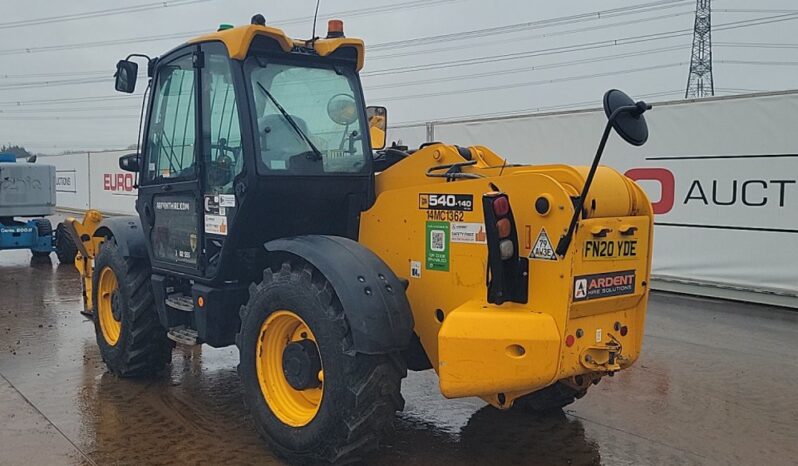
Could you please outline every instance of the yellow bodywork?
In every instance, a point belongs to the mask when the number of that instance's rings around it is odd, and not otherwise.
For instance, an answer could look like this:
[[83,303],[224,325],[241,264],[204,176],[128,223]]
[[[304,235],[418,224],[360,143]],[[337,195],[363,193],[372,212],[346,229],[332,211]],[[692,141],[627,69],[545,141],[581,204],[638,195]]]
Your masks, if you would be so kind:
[[[253,40],[258,34],[275,40],[285,52],[289,52],[295,47],[308,47],[309,41],[299,40],[290,38],[280,29],[268,26],[252,25],[246,25],[215,32],[192,39],[187,43],[196,43],[214,41],[220,41],[225,45],[231,58],[239,60],[243,60],[246,56]],[[364,61],[364,43],[361,39],[341,37],[326,39],[316,39],[312,44],[313,48],[318,55],[324,57],[341,48],[350,47],[356,50],[357,58],[357,70],[363,69]]]
[[102,214],[96,210],[90,210],[85,213],[82,221],[71,217],[66,219],[65,224],[68,234],[76,245],[78,250],[74,263],[81,276],[83,288],[84,313],[91,313],[94,306],[92,288],[92,280],[94,268],[94,259],[104,238],[94,236],[103,218]]
[[[556,260],[529,259],[529,303],[488,304],[486,293],[487,248],[484,243],[449,242],[449,271],[429,270],[426,265],[427,221],[485,225],[481,197],[496,188],[508,194],[517,227],[520,255],[528,256],[542,229],[554,246],[564,232],[574,211],[572,198],[580,193],[589,168],[560,165],[534,166],[505,166],[504,159],[482,146],[468,148],[477,164],[463,167],[463,172],[478,174],[485,178],[453,181],[425,175],[430,166],[466,162],[454,146],[439,144],[424,148],[376,176],[376,205],[362,214],[360,241],[386,261],[399,276],[409,277],[408,295],[414,315],[415,329],[433,366],[439,375],[441,392],[448,397],[479,396],[499,407],[509,407],[515,398],[561,380],[572,385],[584,386],[602,375],[628,367],[637,359],[641,346],[651,258],[652,209],[646,195],[635,183],[610,168],[600,167],[586,202],[586,219],[581,219],[567,255]],[[632,294],[574,302],[574,277],[616,271],[633,271],[636,283]],[[473,195],[474,206],[472,211],[437,211],[419,207],[420,193]],[[599,238],[604,241],[634,241],[634,256],[601,260],[583,257],[585,242]],[[551,208],[543,216],[535,210],[535,202],[540,196],[548,200]],[[565,345],[565,337],[573,334],[575,342],[570,348]],[[628,333],[623,337],[617,328],[626,325]]]

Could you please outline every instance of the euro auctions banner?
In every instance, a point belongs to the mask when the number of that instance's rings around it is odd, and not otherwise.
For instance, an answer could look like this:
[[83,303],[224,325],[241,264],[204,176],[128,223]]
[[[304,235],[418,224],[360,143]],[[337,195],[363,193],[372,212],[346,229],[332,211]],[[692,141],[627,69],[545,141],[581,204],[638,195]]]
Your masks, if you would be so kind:
[[[637,180],[650,196],[656,213],[654,275],[660,278],[798,296],[798,114],[798,94],[790,92],[654,104],[654,108],[646,114],[650,136],[648,143],[641,147],[629,146],[613,133],[601,162]],[[513,163],[561,163],[588,165],[593,157],[606,120],[602,110],[598,110],[498,119],[434,124],[434,140],[463,145],[486,145]]]
[[118,159],[131,151],[108,151],[41,157],[38,162],[53,165],[56,169],[57,206],[63,209],[82,211],[89,209],[96,209],[108,214],[135,214],[135,200],[138,192],[135,186],[135,174],[122,171],[118,165]]

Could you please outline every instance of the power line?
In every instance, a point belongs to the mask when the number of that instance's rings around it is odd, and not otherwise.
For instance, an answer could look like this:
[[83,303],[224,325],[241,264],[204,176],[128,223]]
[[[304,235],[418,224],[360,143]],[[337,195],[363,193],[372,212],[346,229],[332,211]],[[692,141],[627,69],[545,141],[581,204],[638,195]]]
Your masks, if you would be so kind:
[[522,87],[526,87],[556,83],[612,76],[620,74],[627,74],[675,67],[684,65],[687,63],[671,63],[669,64],[657,65],[599,73],[575,76],[561,77],[550,79],[517,83],[498,85],[456,90],[396,96],[385,97],[375,99],[375,101],[380,102],[411,99],[435,97],[458,94],[456,95],[498,90],[503,90]]
[[516,32],[544,27],[558,26],[580,22],[642,13],[681,6],[690,2],[690,0],[663,0],[643,4],[578,14],[496,27],[430,36],[373,44],[368,47],[370,51],[409,47],[421,45],[426,46],[432,43],[456,41],[483,37],[492,35]]
[[723,60],[717,61],[716,59],[716,63],[746,65],[769,66],[798,66],[798,61],[765,61],[743,60]]
[[[425,124],[429,122],[436,123],[443,123],[484,118],[497,117],[497,118],[506,117],[517,116],[526,114],[530,115],[558,110],[581,108],[600,107],[603,102],[599,99],[548,106],[543,106],[507,111],[472,114],[454,116],[441,119],[431,119],[400,122],[388,128],[394,128],[399,129],[403,127],[411,127]],[[634,97],[638,99],[669,96],[670,95],[681,95],[682,90],[672,90],[641,94],[636,94]]]
[[434,83],[446,82],[484,77],[494,77],[498,74],[505,75],[558,68],[585,64],[617,59],[643,56],[672,51],[683,51],[686,45],[680,45],[639,51],[573,60],[511,69],[505,69],[498,71],[494,70],[481,73],[472,73],[447,77],[440,77],[406,82],[372,86],[365,85],[365,90],[388,89]]
[[[120,39],[105,40],[66,44],[60,44],[32,47],[22,47],[7,49],[0,49],[0,56],[48,52],[126,44],[152,42],[175,39],[186,39],[208,33],[207,29],[155,35],[142,36]],[[434,6],[447,3],[464,1],[462,0],[415,0],[406,2],[369,8],[340,11],[328,14],[332,16],[341,16],[351,18],[411,9]],[[271,25],[286,25],[304,22],[310,20],[312,16],[307,17],[297,17],[269,23]],[[212,1],[210,0],[197,0],[201,1]]]
[[[552,48],[498,55],[494,55],[411,66],[390,68],[361,73],[361,76],[377,76],[391,74],[399,74],[420,71],[426,71],[435,69],[448,68],[512,60],[568,52],[582,51],[619,45],[625,45],[692,35],[693,28],[648,34],[615,39],[610,39],[574,45],[557,47]],[[713,29],[717,30],[730,30],[798,19],[798,13],[737,21],[721,24]]]
[[0,23],[0,30],[46,24],[57,22],[60,23],[85,19],[101,17],[145,11],[156,9],[183,6],[192,4],[208,2],[213,0],[175,0],[171,1],[161,1],[152,3],[101,10],[48,17]]
[[[655,21],[693,14],[692,10],[683,12],[661,15],[647,18],[636,19],[606,24],[545,33],[519,38],[505,39],[490,41],[483,41],[474,45],[485,46],[511,42],[516,43],[521,40],[525,41],[534,39],[549,38],[558,36],[575,34],[630,25],[636,25],[644,22]],[[373,57],[369,57],[369,61],[381,60],[405,56],[416,56],[420,53],[417,51],[407,51]],[[448,47],[429,48],[425,48],[423,52],[426,55],[443,51],[462,50],[463,46],[446,46]]]
[[766,43],[744,42],[715,42],[713,45],[716,47],[726,47],[749,48],[773,48],[794,49],[798,48],[798,43]]

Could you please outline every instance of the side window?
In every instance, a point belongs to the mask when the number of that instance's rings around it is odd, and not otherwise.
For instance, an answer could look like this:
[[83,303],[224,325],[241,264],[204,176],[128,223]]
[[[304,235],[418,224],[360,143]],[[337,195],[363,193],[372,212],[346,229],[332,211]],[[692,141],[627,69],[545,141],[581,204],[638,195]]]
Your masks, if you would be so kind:
[[206,65],[203,69],[203,104],[205,149],[204,158],[206,162],[205,179],[206,194],[233,194],[233,180],[243,169],[242,145],[239,118],[234,86],[228,55],[207,53],[206,58]]
[[154,94],[153,112],[150,118],[149,132],[147,136],[148,162],[145,173],[145,181],[166,181],[172,179],[189,179],[195,176],[196,167],[195,140],[195,70],[192,64],[192,55],[187,55],[174,61],[159,67]]

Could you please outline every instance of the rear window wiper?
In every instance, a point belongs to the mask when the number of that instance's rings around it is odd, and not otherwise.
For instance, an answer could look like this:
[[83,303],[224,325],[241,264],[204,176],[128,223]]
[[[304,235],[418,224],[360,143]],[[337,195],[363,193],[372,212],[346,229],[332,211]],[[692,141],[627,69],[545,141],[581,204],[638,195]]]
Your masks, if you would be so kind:
[[256,82],[257,85],[261,90],[272,102],[277,108],[285,119],[295,131],[308,145],[312,150],[315,156],[314,160],[322,160],[322,153],[316,147],[293,119],[274,97],[260,82]]

